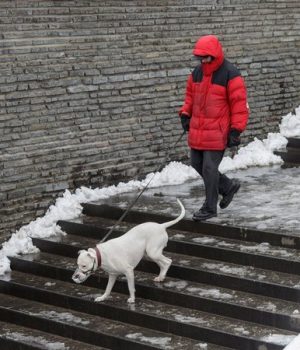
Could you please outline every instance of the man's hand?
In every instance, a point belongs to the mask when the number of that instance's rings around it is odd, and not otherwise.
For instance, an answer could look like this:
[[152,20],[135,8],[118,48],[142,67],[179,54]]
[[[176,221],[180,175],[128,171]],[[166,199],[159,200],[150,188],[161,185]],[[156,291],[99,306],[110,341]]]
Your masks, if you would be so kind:
[[186,132],[188,132],[189,131],[190,117],[187,115],[183,113],[182,115],[181,113],[180,119],[181,117],[181,122],[183,130]]
[[228,140],[227,145],[229,148],[232,147],[240,145],[241,140],[240,139],[240,133],[239,131],[235,129],[231,129],[228,136]]

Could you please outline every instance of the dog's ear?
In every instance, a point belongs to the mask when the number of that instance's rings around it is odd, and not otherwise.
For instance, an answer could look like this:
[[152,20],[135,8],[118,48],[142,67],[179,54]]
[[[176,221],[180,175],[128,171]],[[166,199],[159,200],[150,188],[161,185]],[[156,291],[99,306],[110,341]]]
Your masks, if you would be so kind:
[[88,255],[89,255],[94,259],[96,259],[96,253],[94,249],[90,248],[88,250]]
[[78,255],[79,255],[84,252],[86,251],[84,250],[80,250],[78,251]]

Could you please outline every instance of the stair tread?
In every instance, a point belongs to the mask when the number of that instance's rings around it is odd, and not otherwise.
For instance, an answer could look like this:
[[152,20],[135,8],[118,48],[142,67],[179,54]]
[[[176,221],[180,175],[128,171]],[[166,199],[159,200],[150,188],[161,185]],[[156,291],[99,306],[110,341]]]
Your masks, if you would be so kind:
[[[164,290],[184,296],[191,296],[200,301],[211,300],[224,304],[241,307],[250,310],[259,310],[263,312],[287,316],[296,323],[299,318],[298,314],[299,304],[295,302],[273,298],[227,288],[197,282],[193,282],[182,279],[167,276],[166,280],[160,284],[153,282],[154,274],[135,270],[135,280],[137,291],[137,300],[141,299],[138,293],[139,291],[139,285],[146,286],[153,289],[155,291]],[[75,263],[74,259],[64,257],[59,259],[57,257],[47,253],[40,253],[37,259],[39,263],[45,264],[74,271],[75,267]],[[102,278],[107,275],[102,271],[97,271],[94,275],[98,278]],[[36,276],[28,279],[32,285],[35,285]],[[123,281],[126,285],[126,279],[120,276],[117,281]],[[76,290],[76,286],[80,289],[81,285],[74,284],[72,289]],[[128,298],[127,284],[125,290],[125,297]],[[189,305],[186,301],[186,308],[195,306]],[[32,261],[32,257],[29,257],[28,261]],[[71,279],[65,283],[72,283]],[[22,259],[27,260],[25,255]],[[151,295],[148,296],[151,300]],[[16,274],[18,272],[12,271]]]
[[[183,232],[188,236],[193,233],[201,235],[201,234],[213,237],[221,237],[227,239],[232,239],[238,241],[249,242],[253,242],[253,233],[257,233],[267,241],[273,238],[272,241],[276,241],[280,242],[279,247],[284,244],[280,241],[286,238],[292,241],[284,245],[288,247],[293,247],[293,239],[299,239],[299,235],[290,231],[259,231],[249,228],[245,228],[228,225],[224,225],[216,223],[206,222],[196,223],[188,219],[184,219],[178,224],[182,224],[179,229],[175,226],[168,228],[168,232],[178,231]],[[107,233],[109,228],[113,226],[116,223],[117,219],[111,219],[104,214],[103,216],[91,216],[82,214],[80,217],[68,220],[62,220],[58,223],[70,223],[86,225],[88,226],[90,230],[99,229]],[[132,222],[125,217],[123,221],[114,228],[115,231],[119,230],[124,230],[129,227],[132,227],[142,222]],[[104,203],[90,203],[88,204],[96,207],[101,207]],[[159,216],[156,214],[151,214],[149,222],[152,220],[151,216],[154,215],[154,220]],[[167,215],[163,218],[171,221],[171,216]],[[138,210],[134,211],[134,213],[139,213],[144,214],[145,212]],[[108,205],[109,208],[113,209],[116,207]],[[216,230],[212,230],[213,226],[217,228]],[[219,233],[223,231],[226,233]],[[107,228],[105,231],[105,225]],[[236,232],[233,235],[232,232]],[[273,245],[277,245],[275,242]]]
[[[184,349],[188,350],[198,347],[199,341],[173,335],[173,334],[161,332],[149,329],[104,318],[97,315],[90,315],[85,313],[56,306],[49,305],[34,301],[17,297],[13,297],[5,294],[0,294],[0,309],[7,309],[23,314],[41,319],[50,320],[65,325],[71,325],[79,329],[84,329],[95,333],[101,335],[105,334],[116,337],[139,343],[140,345],[149,346],[159,349]],[[291,333],[286,333],[289,338],[294,335]]]
[[[247,241],[241,241],[236,239],[223,237],[213,236],[203,233],[186,232],[181,230],[175,230],[169,227],[168,231],[169,241],[174,240],[179,243],[182,242],[229,250],[256,255],[266,256],[281,259],[298,262],[300,261],[300,250],[287,247],[280,247],[272,245],[266,242],[259,243]],[[98,218],[88,219],[79,218],[81,219],[71,220],[69,221],[71,222],[83,224],[88,221],[91,224],[96,225],[107,233],[113,222],[112,220],[103,220],[102,225]],[[75,246],[77,241],[83,240],[87,239],[85,244],[88,244],[88,237],[84,236],[85,231],[83,231],[81,236],[77,235],[72,235],[72,233],[68,233],[68,235],[60,237],[53,237],[52,240],[62,241],[63,242],[68,240],[68,236],[71,235]],[[122,234],[136,225],[125,222],[123,222],[116,228],[117,234]],[[104,235],[99,235],[98,243]],[[288,236],[293,239],[293,235]],[[96,238],[93,242],[97,242]],[[86,231],[88,231],[87,227]]]
[[[191,326],[209,328],[228,334],[233,334],[241,337],[246,336],[253,339],[261,340],[265,340],[273,335],[274,339],[269,343],[275,342],[276,335],[280,335],[290,341],[295,333],[273,327],[255,324],[250,322],[234,319],[229,317],[225,317],[196,310],[193,310],[182,307],[167,305],[159,302],[138,298],[133,309],[126,301],[128,296],[120,293],[112,292],[112,297],[105,301],[105,305],[109,305],[115,308],[120,308],[124,310],[134,310],[134,312],[150,315],[158,318],[158,323],[160,318],[168,319],[174,322],[180,322]],[[66,295],[82,299],[94,303],[94,298],[98,296],[103,292],[99,289],[82,285],[75,285],[68,282],[64,282],[44,277],[34,276],[27,274],[13,271],[11,275],[11,282],[19,283],[23,285],[27,285],[47,291],[54,292],[53,299],[58,294]],[[174,284],[168,287],[174,289]],[[181,291],[184,297],[185,292]],[[179,287],[179,280],[177,285]]]
[[25,327],[11,323],[7,323],[0,321],[0,340],[8,340],[20,343],[23,345],[30,345],[35,347],[39,349],[50,349],[65,350],[69,349],[76,350],[104,350],[105,348],[87,344],[85,343],[67,338],[53,334]]
[[[207,271],[229,276],[261,282],[279,285],[300,290],[300,285],[299,276],[294,274],[268,270],[251,266],[236,264],[228,262],[224,263],[223,261],[204,258],[181,254],[165,251],[165,255],[171,258],[173,262],[170,268],[171,270],[173,265],[177,264],[181,268],[191,269],[201,271]],[[71,237],[68,235],[61,238],[64,243],[73,245],[79,248],[77,249],[82,249],[81,240],[76,237]],[[87,247],[93,247],[98,240],[87,238],[83,239]],[[142,259],[147,261],[147,259]],[[137,269],[139,269],[138,265]]]
[[[11,257],[12,273],[0,278],[0,320],[16,323],[26,327],[55,333],[55,329],[60,329],[59,334],[84,342],[114,348],[120,342],[137,348],[186,349],[206,348],[210,350],[240,348],[263,348],[277,350],[288,344],[300,331],[300,316],[298,302],[300,295],[299,268],[300,260],[299,237],[290,233],[263,232],[246,229],[212,224],[198,224],[186,220],[168,229],[169,241],[164,254],[173,260],[165,282],[156,283],[152,280],[158,274],[158,266],[147,258],[142,259],[135,271],[136,301],[133,305],[127,303],[128,291],[126,276],[119,276],[110,298],[101,303],[95,303],[94,299],[103,293],[107,283],[107,275],[102,271],[98,271],[82,284],[75,284],[70,277],[75,269],[78,250],[95,246],[115,223],[120,213],[120,209],[107,206],[99,210],[96,205],[86,210],[84,214],[99,215],[95,217],[83,215],[78,218],[59,222],[68,234],[47,238],[33,238],[33,243],[42,250],[37,254]],[[116,227],[109,239],[115,238],[141,222],[150,221],[164,222],[172,218],[156,214],[135,212]],[[104,340],[98,344],[98,335]],[[48,327],[41,327],[39,321]],[[91,338],[87,337],[90,331]]]

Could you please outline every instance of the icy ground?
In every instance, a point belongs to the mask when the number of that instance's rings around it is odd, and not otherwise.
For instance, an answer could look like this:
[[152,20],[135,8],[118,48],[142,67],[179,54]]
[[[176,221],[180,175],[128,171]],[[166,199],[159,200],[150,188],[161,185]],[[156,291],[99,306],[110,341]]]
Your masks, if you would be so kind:
[[[211,222],[229,225],[247,227],[260,230],[285,232],[300,235],[300,218],[299,214],[300,202],[300,167],[296,168],[282,169],[280,165],[269,167],[256,167],[227,173],[227,176],[236,178],[241,181],[241,188],[228,208],[222,210],[218,207],[218,217],[208,220]],[[204,187],[202,179],[198,177],[187,181],[182,184],[170,186],[164,186],[148,189],[135,206],[135,209],[142,210],[148,210],[154,212],[176,216],[179,210],[178,204],[176,202],[176,197],[180,198],[183,202],[186,210],[186,217],[191,219],[192,213],[200,208],[204,200]],[[102,201],[111,204],[116,205],[126,208],[138,192],[132,192],[117,195]]]

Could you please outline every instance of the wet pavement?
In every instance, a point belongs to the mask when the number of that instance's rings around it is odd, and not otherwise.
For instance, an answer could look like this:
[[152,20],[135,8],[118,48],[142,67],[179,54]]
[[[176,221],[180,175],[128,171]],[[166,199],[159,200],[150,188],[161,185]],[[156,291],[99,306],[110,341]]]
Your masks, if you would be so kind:
[[[300,219],[299,214],[300,210],[300,167],[290,168],[284,169],[279,166],[271,167],[255,167],[225,174],[230,177],[239,179],[241,183],[241,187],[239,191],[235,196],[231,204],[224,210],[218,208],[218,217],[209,219],[208,222],[224,225],[229,225],[250,228],[258,230],[300,235]],[[155,213],[176,216],[179,212],[179,208],[175,198],[181,199],[186,209],[186,218],[192,218],[193,213],[201,207],[204,200],[204,185],[202,180],[199,176],[199,179],[190,180],[180,185],[165,186],[153,188],[148,188],[142,195],[133,208],[135,210],[147,211]],[[125,209],[135,199],[139,191],[120,194],[98,202],[96,203],[105,203],[117,206]]]

